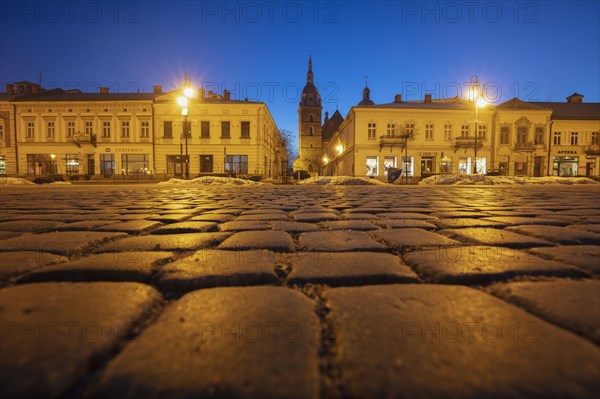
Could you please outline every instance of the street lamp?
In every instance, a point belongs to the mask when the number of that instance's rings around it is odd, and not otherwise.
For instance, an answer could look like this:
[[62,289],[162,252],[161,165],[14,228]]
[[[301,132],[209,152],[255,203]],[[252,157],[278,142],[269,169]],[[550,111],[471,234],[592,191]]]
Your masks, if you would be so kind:
[[[182,108],[181,113],[184,118],[184,123],[182,129],[182,133],[185,139],[185,178],[189,180],[189,165],[188,142],[188,134],[187,129],[188,125],[187,120],[189,109],[188,110],[189,99],[193,97],[195,93],[193,88],[191,87],[189,75],[186,72],[182,86],[181,91],[183,95],[178,97],[177,100],[178,105]],[[181,139],[180,142],[180,164],[183,175],[183,157],[181,145]]]
[[473,75],[470,82],[470,90],[469,97],[470,101],[474,102],[475,106],[474,135],[474,153],[473,174],[477,174],[477,162],[478,136],[478,110],[480,107],[484,107],[487,103],[481,95],[479,87],[479,83],[476,75]]

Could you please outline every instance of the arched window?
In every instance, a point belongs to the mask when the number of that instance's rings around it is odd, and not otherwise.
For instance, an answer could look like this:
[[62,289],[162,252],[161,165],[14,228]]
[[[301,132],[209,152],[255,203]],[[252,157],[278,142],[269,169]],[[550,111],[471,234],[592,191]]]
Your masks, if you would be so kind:
[[309,117],[309,122],[312,122],[310,123],[314,122],[314,118],[312,114],[310,114]]
[[308,130],[309,134],[309,135],[313,135],[313,127],[311,127],[313,126],[309,127],[309,132]]

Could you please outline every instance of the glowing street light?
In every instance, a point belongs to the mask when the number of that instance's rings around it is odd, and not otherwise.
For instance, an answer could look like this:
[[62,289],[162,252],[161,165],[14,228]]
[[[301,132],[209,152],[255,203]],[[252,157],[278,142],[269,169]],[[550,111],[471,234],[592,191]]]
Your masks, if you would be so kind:
[[469,91],[469,100],[474,103],[475,107],[474,134],[474,153],[473,174],[478,174],[477,163],[477,156],[478,140],[479,136],[478,131],[478,109],[484,107],[488,104],[481,94],[478,80],[476,75],[473,75],[470,82]]
[[324,155],[322,159],[323,163],[323,164],[327,164],[329,161],[328,157],[325,155],[325,157]]
[[[181,115],[184,116],[184,123],[182,129],[183,135],[185,139],[185,178],[189,180],[189,165],[188,142],[188,135],[187,129],[188,127],[187,118],[189,111],[188,106],[190,98],[194,97],[195,93],[194,89],[191,86],[189,74],[186,73],[181,87],[181,91],[182,95],[177,98],[178,105],[182,108]],[[180,163],[183,174],[183,157],[181,145],[181,140],[180,143]]]
[[341,155],[343,152],[343,146],[340,144],[336,146],[336,150],[338,153],[338,155]]

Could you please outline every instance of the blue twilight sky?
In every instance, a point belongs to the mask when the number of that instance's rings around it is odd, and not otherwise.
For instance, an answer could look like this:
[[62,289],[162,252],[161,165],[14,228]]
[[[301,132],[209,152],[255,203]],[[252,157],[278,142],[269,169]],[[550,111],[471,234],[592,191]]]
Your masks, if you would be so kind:
[[172,90],[188,71],[193,81],[216,91],[231,90],[234,98],[266,102],[279,127],[297,132],[297,108],[299,93],[305,82],[308,55],[312,52],[315,80],[321,92],[324,109],[332,113],[338,108],[344,117],[351,106],[359,102],[367,74],[372,99],[377,103],[391,102],[395,93],[401,93],[405,99],[422,99],[425,93],[432,93],[434,98],[456,96],[475,73],[485,86],[488,98],[495,103],[515,97],[532,101],[562,101],[574,91],[584,94],[586,102],[600,102],[600,1],[290,1],[284,0],[258,1],[18,1],[3,0],[0,4],[0,84],[22,80],[40,81],[46,87],[75,87],[88,91],[97,91],[99,86],[109,86],[112,91],[150,91],[155,83]]

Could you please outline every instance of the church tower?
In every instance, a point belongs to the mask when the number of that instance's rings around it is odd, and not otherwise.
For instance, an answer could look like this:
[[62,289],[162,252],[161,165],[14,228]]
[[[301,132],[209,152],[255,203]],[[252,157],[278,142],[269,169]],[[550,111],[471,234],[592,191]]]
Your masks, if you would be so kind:
[[317,88],[314,84],[314,74],[312,70],[312,57],[309,57],[308,66],[308,71],[306,75],[307,81],[302,93],[298,109],[299,155],[298,159],[294,163],[294,170],[304,170],[309,172],[311,176],[315,176],[319,173],[320,167],[322,148],[322,110],[321,99]]

